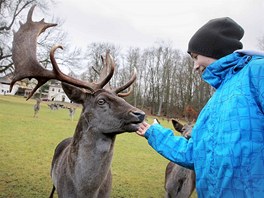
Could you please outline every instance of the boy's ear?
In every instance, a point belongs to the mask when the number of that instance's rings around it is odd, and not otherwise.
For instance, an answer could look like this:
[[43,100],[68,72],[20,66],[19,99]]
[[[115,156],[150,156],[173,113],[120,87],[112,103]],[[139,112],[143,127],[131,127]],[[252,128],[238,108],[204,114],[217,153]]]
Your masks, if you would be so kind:
[[182,132],[183,125],[176,120],[174,119],[172,119],[172,123],[174,128],[175,128],[176,131],[181,132]]
[[76,103],[83,104],[87,96],[87,92],[84,91],[84,90],[77,87],[69,84],[67,83],[62,82],[62,87],[64,91],[70,100]]

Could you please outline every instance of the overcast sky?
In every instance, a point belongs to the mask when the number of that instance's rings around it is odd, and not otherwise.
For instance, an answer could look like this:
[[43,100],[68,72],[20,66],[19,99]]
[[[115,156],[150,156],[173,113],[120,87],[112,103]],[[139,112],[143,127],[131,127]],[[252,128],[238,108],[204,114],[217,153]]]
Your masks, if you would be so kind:
[[144,48],[152,46],[158,41],[162,40],[166,42],[171,42],[174,47],[183,51],[187,51],[187,45],[190,38],[197,30],[209,20],[213,18],[228,16],[236,21],[245,29],[245,34],[242,40],[244,44],[244,49],[257,49],[257,39],[264,35],[264,0],[61,0],[52,10],[53,14],[65,20],[63,29],[68,32],[70,40],[73,44],[83,47],[92,42],[107,42],[112,43],[121,47],[126,47],[130,46]]

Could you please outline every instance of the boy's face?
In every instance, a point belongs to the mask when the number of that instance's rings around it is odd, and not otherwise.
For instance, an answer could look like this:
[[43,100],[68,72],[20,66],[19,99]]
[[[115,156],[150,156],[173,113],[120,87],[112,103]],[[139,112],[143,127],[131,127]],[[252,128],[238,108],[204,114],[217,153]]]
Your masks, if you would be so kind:
[[191,53],[191,56],[194,62],[194,70],[200,74],[201,76],[202,74],[208,65],[209,65],[215,61],[216,61],[216,59],[208,57],[194,53]]

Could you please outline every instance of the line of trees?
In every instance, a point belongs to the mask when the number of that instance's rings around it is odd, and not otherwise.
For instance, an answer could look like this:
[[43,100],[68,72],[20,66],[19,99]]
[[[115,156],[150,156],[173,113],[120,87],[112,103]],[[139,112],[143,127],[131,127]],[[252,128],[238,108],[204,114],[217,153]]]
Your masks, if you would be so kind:
[[174,117],[183,116],[185,112],[186,107],[190,106],[199,112],[212,94],[214,90],[207,84],[201,80],[200,76],[194,73],[193,68],[193,62],[189,55],[171,47],[169,43],[160,42],[154,46],[146,49],[134,48],[130,48],[123,52],[117,47],[113,45],[104,43],[93,43],[87,46],[83,60],[88,69],[80,75],[82,80],[94,81],[97,77],[97,73],[91,68],[94,67],[97,71],[102,67],[100,63],[100,55],[104,53],[109,48],[116,64],[116,72],[110,84],[114,87],[119,86],[125,83],[133,73],[135,67],[137,70],[137,80],[134,85],[132,94],[127,98],[133,105],[143,109],[149,113],[159,116]]

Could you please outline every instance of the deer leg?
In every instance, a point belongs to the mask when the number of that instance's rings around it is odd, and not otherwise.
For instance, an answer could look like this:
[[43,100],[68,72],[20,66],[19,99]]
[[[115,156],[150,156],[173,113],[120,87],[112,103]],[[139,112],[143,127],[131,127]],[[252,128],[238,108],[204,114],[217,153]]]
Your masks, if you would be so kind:
[[53,195],[55,191],[55,187],[54,184],[51,192],[49,198],[53,198]]

